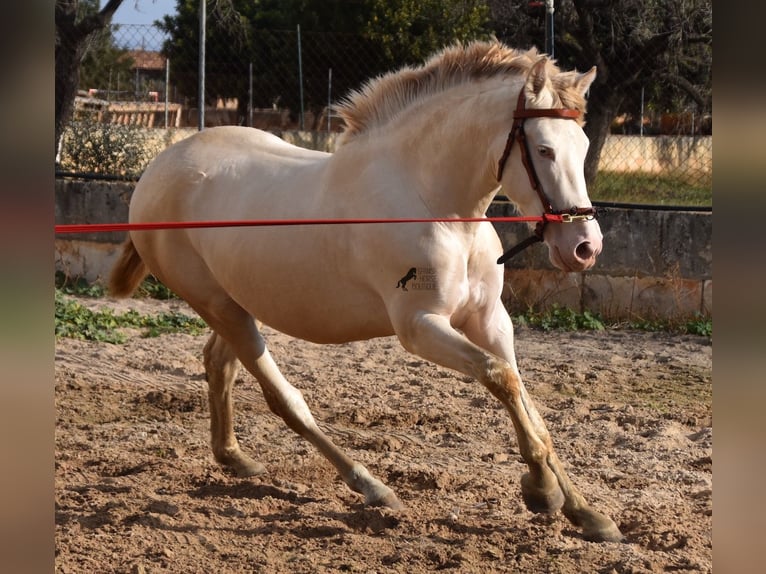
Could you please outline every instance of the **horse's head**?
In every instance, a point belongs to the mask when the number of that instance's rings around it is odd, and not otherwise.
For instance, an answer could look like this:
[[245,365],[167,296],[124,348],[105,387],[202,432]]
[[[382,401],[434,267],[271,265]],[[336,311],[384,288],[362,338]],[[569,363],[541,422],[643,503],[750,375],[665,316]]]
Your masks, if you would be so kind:
[[584,97],[596,74],[595,67],[586,73],[566,72],[550,76],[548,58],[541,58],[530,68],[519,97],[514,115],[513,129],[499,166],[498,176],[507,196],[513,200],[524,215],[563,214],[571,221],[565,223],[555,222],[538,225],[536,231],[548,246],[550,262],[564,271],[582,271],[593,266],[602,248],[602,235],[588,196],[584,175],[584,163],[589,142],[582,128],[581,113],[570,107],[577,101],[584,112]]

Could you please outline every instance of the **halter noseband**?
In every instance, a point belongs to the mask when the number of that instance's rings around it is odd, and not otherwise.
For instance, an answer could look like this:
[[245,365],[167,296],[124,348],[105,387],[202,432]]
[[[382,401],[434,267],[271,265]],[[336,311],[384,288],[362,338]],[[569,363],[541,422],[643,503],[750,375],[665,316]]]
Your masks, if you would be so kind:
[[508,136],[503,153],[498,163],[497,180],[500,181],[514,142],[518,140],[520,149],[522,161],[530,181],[542,204],[544,212],[542,221],[537,223],[534,234],[506,252],[498,259],[497,263],[502,264],[534,243],[543,241],[543,234],[545,226],[549,221],[563,222],[567,223],[580,220],[590,220],[596,217],[596,209],[592,207],[573,207],[568,210],[555,210],[550,200],[544,191],[538,177],[533,163],[530,158],[529,148],[524,129],[524,121],[528,118],[541,118],[576,119],[581,115],[578,110],[553,108],[545,109],[525,109],[525,93],[523,87],[518,96],[517,107],[513,114],[514,122]]

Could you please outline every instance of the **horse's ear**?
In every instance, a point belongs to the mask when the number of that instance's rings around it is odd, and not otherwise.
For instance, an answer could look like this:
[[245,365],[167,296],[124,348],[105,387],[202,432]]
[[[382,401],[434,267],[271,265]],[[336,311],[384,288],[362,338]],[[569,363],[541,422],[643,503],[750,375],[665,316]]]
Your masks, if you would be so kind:
[[551,86],[547,71],[548,57],[542,57],[531,67],[528,73],[525,87],[530,94],[536,97],[539,96],[543,89]]
[[595,80],[597,68],[594,66],[587,72],[579,75],[575,81],[574,86],[583,96],[585,96],[592,83]]

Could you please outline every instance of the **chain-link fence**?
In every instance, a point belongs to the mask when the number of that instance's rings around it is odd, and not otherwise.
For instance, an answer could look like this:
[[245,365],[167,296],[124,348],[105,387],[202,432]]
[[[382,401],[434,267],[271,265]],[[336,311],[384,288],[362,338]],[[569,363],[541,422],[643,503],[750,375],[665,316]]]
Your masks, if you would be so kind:
[[[327,32],[275,31],[260,30],[247,36],[211,34],[206,39],[205,89],[204,108],[200,111],[197,34],[175,34],[172,43],[167,32],[156,26],[114,25],[91,42],[80,68],[79,88],[71,123],[60,146],[58,161],[61,170],[135,177],[159,150],[197,130],[201,119],[205,126],[242,125],[283,133],[293,130],[337,133],[343,126],[332,113],[332,104],[368,79],[392,68],[380,43],[362,35]],[[668,114],[654,106],[655,95],[640,88],[626,100],[601,151],[596,197],[611,200],[612,189],[630,188],[646,192],[645,202],[655,202],[669,186],[688,186],[691,202],[710,202],[712,183],[712,117],[681,109]],[[565,63],[566,53],[555,56]]]

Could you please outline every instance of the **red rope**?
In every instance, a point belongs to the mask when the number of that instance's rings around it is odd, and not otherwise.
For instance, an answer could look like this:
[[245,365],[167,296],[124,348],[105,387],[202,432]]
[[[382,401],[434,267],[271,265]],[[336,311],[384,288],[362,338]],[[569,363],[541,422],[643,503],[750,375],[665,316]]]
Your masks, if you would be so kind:
[[540,216],[484,217],[468,218],[439,218],[373,219],[294,219],[258,220],[200,221],[173,222],[119,223],[87,224],[64,224],[55,226],[55,234],[78,233],[90,233],[124,231],[135,231],[169,229],[211,228],[222,227],[255,227],[278,226],[317,225],[405,223],[468,222],[538,222],[542,221],[555,222],[564,221],[561,215],[544,214]]

